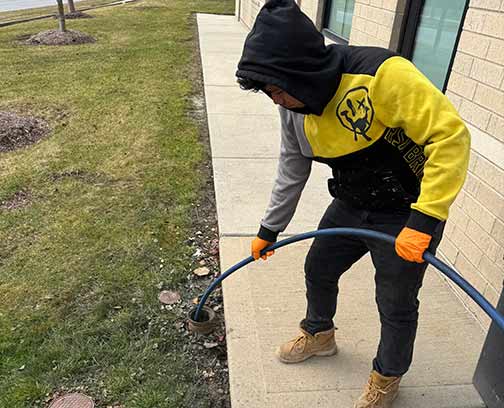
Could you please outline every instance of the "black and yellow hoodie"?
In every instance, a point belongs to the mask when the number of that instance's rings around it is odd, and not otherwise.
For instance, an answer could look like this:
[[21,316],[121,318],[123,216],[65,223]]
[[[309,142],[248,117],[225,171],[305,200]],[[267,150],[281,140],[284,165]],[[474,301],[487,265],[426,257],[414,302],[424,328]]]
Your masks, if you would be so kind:
[[324,44],[324,39],[308,17],[302,13],[293,0],[270,0],[261,10],[246,40],[236,76],[263,83],[276,85],[305,104],[305,108],[291,111],[280,107],[282,130],[279,168],[269,207],[261,223],[259,237],[273,242],[278,233],[284,230],[294,214],[300,195],[309,176],[313,160],[328,164],[332,169],[334,178],[328,181],[331,194],[358,208],[390,212],[412,208],[407,227],[431,234],[440,221],[446,220],[449,208],[463,185],[467,169],[470,146],[469,133],[462,120],[447,98],[409,61],[386,49],[379,48]]

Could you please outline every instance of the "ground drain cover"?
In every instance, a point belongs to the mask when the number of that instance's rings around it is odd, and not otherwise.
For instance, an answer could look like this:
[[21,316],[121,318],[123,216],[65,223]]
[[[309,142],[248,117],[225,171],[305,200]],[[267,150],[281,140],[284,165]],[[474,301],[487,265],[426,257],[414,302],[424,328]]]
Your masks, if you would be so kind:
[[94,408],[94,404],[93,400],[89,397],[85,395],[77,393],[71,393],[60,397],[55,400],[50,404],[49,408]]

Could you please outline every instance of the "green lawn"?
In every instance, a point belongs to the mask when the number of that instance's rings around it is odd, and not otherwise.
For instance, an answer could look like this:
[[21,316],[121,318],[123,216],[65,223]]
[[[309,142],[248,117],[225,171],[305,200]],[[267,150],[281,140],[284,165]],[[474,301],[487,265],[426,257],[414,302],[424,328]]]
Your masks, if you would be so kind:
[[[28,47],[14,42],[15,37],[56,27],[55,20],[44,20],[0,29],[0,110],[12,110],[45,117],[53,129],[52,136],[33,146],[14,152],[0,154],[0,203],[21,190],[30,193],[31,203],[22,209],[0,210],[0,407],[12,408],[44,406],[44,400],[57,391],[82,387],[103,407],[118,402],[126,407],[212,407],[205,384],[197,379],[195,364],[182,349],[186,340],[172,328],[177,315],[160,309],[157,298],[159,281],[169,288],[180,288],[191,268],[191,248],[187,242],[191,229],[192,206],[199,200],[199,190],[209,179],[202,165],[208,159],[196,120],[190,118],[191,96],[196,93],[197,57],[195,12],[232,13],[235,0],[145,0],[134,5],[106,8],[90,12],[98,18],[68,21],[68,27],[96,36],[96,44],[61,47]],[[160,268],[162,258],[166,267]]]

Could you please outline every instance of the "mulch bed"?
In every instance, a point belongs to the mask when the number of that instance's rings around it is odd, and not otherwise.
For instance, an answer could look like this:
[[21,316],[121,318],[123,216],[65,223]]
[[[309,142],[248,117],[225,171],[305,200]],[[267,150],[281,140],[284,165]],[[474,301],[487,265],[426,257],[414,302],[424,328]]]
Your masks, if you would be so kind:
[[0,153],[10,151],[16,150],[35,143],[49,134],[51,130],[48,124],[42,119],[31,116],[20,116],[14,113],[5,111],[0,111]]
[[36,34],[32,36],[23,43],[29,45],[75,45],[79,44],[92,43],[96,42],[96,39],[84,33],[74,30],[67,30],[63,32],[58,30],[48,30]]

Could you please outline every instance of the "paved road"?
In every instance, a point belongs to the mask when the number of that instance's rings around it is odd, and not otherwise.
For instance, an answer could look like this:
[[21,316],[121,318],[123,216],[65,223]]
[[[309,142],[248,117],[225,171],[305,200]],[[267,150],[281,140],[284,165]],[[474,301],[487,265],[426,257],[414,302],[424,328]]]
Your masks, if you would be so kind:
[[[0,12],[27,9],[54,5],[56,8],[57,0],[0,0]],[[75,0],[73,1],[79,1]]]

